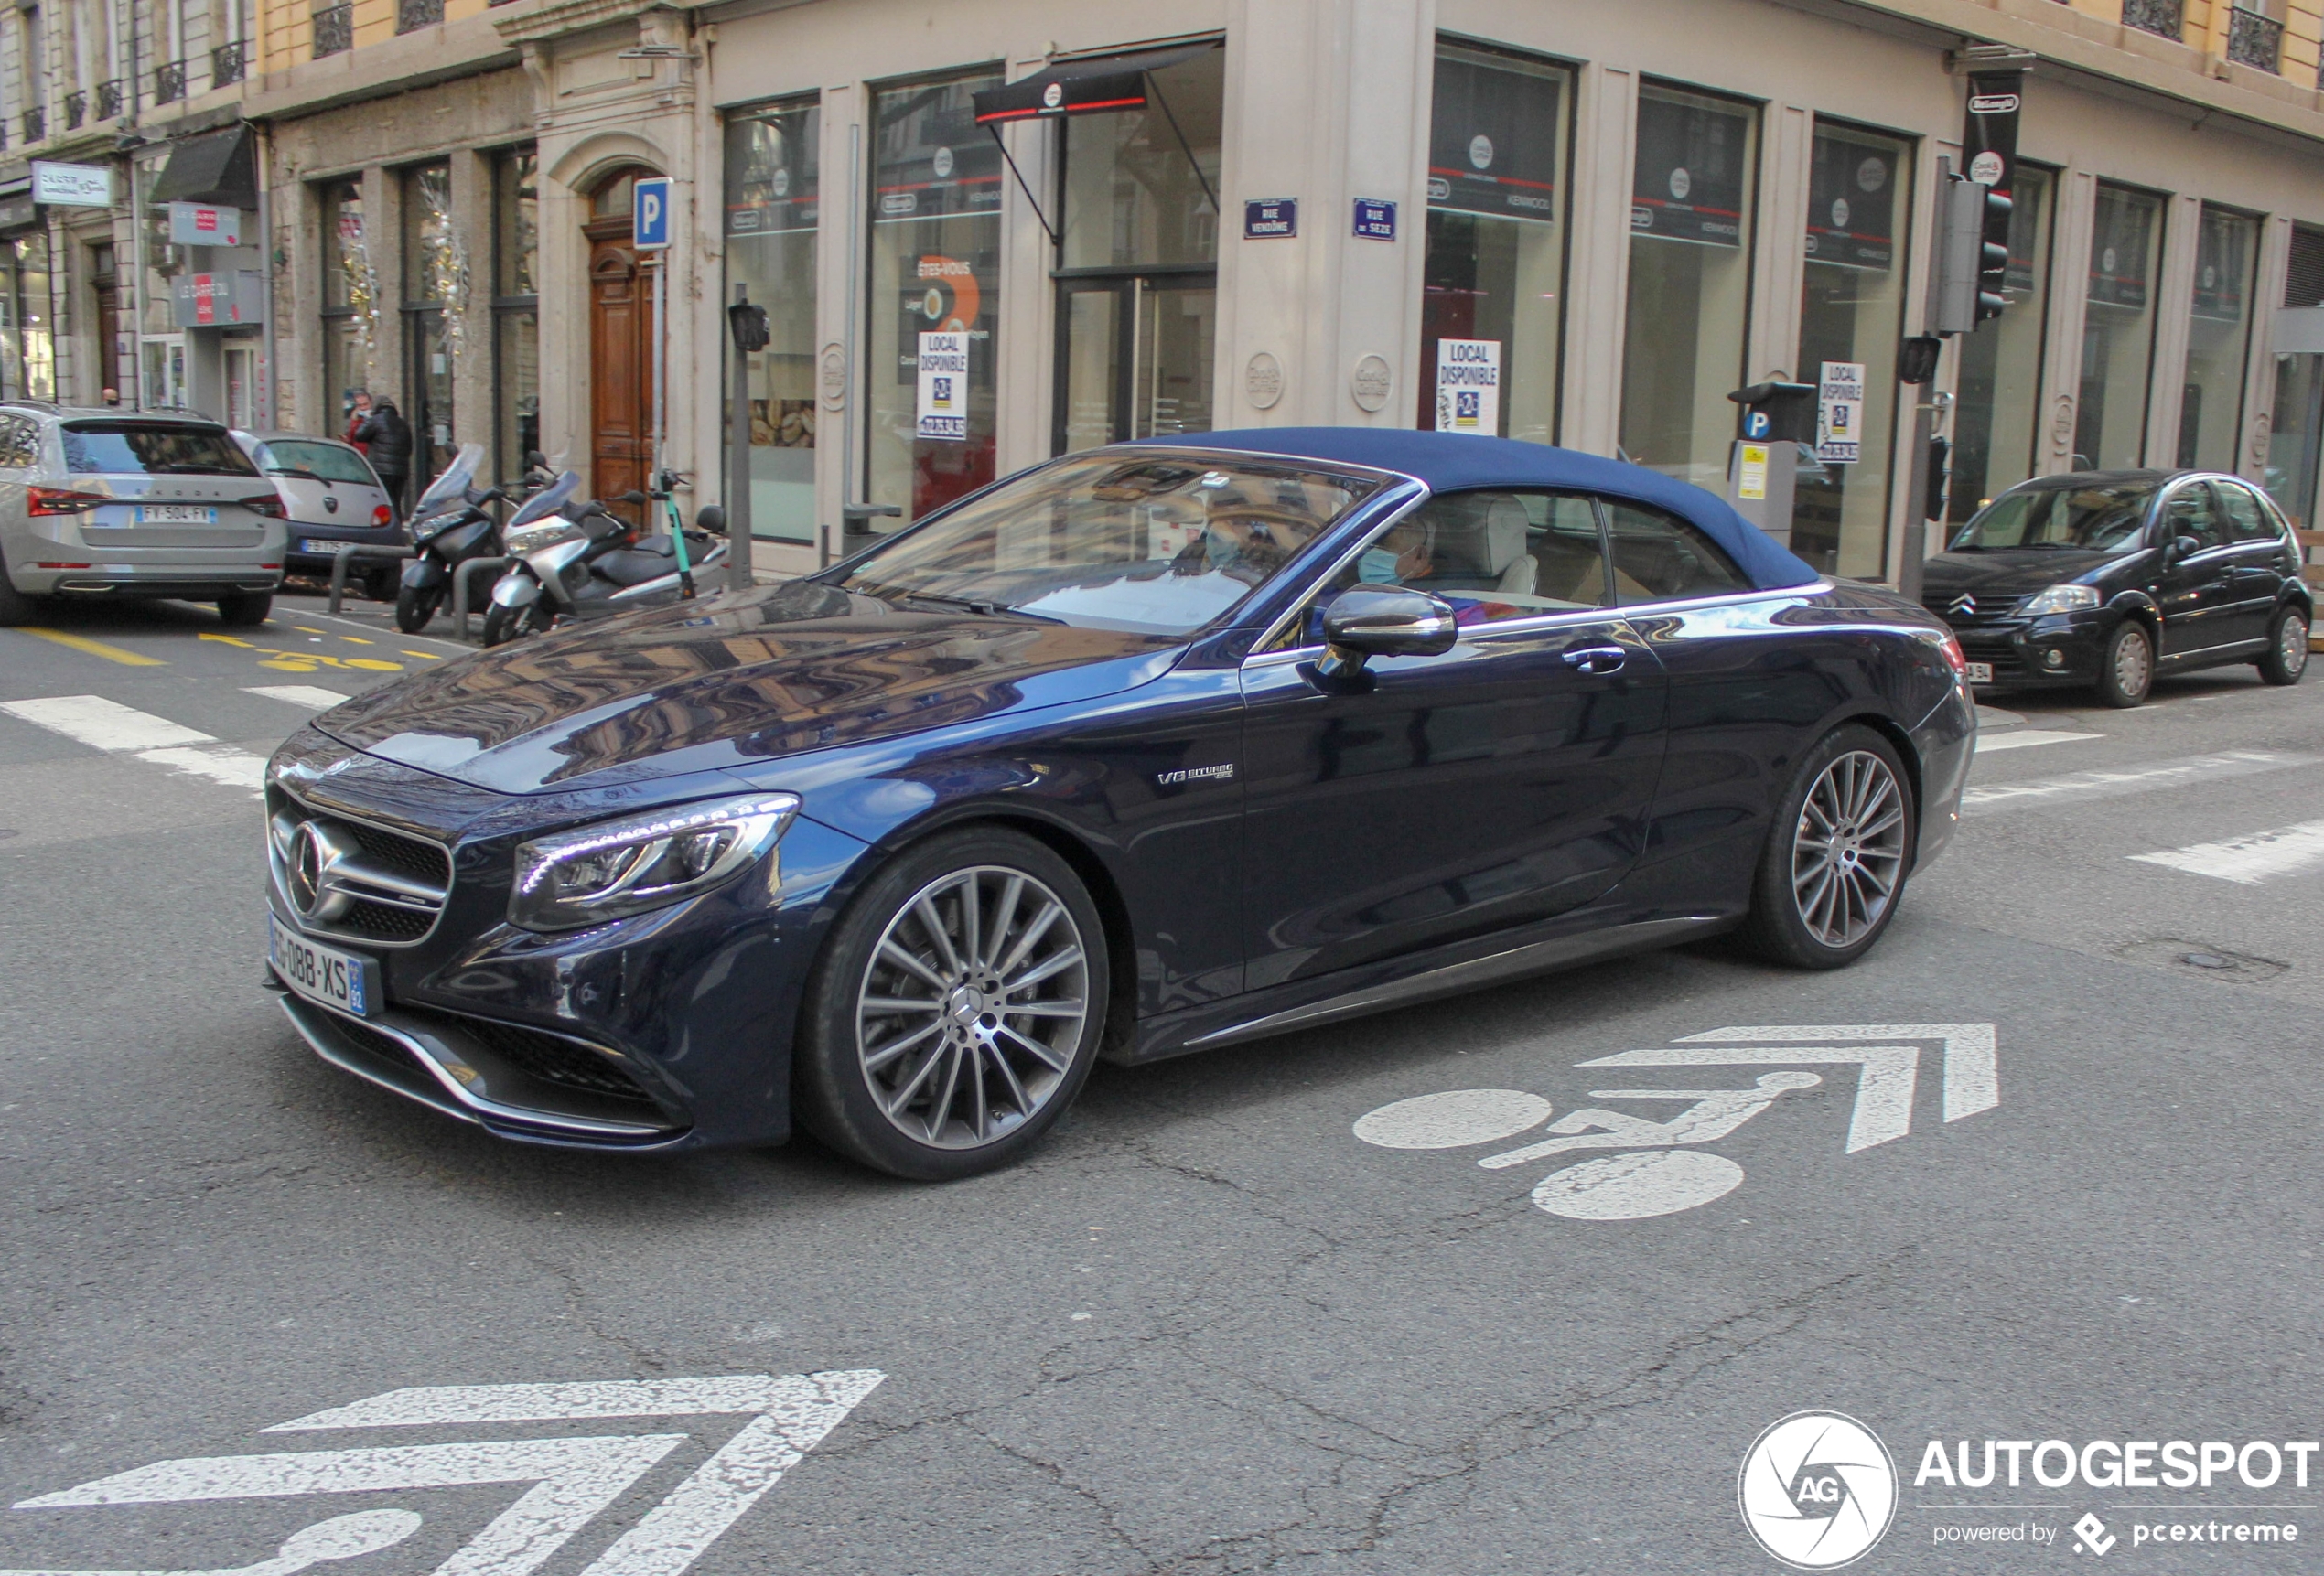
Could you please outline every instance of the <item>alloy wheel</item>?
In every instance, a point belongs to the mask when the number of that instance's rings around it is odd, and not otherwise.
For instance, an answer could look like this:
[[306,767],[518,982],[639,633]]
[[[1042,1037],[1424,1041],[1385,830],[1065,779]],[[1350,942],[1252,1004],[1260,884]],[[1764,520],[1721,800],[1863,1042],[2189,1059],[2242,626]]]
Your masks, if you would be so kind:
[[1824,769],[1804,799],[1792,841],[1792,889],[1800,918],[1812,938],[1826,948],[1844,949],[1861,939],[1880,923],[1900,879],[1905,851],[1905,809],[1902,789],[1888,763],[1873,753],[1860,750],[1842,754]]
[[855,1047],[864,1080],[889,1124],[916,1142],[951,1150],[974,1149],[998,1142],[1048,1105],[1063,1083],[1082,1036],[1088,1004],[1088,952],[1080,928],[1064,902],[1043,882],[1017,869],[982,865],[949,873],[923,887],[891,917],[872,952],[855,999]]
[[2294,613],[2281,619],[2278,635],[2280,665],[2286,674],[2295,676],[2302,673],[2309,654],[2309,630],[2307,621]]

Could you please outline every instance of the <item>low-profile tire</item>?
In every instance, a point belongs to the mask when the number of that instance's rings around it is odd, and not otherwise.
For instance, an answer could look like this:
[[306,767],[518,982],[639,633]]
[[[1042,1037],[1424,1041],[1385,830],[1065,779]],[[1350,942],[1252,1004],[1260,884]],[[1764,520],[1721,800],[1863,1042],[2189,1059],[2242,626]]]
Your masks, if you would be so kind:
[[794,1093],[799,1123],[830,1147],[869,1166],[908,1179],[935,1182],[964,1178],[1012,1163],[1038,1142],[1078,1094],[1098,1054],[1109,1007],[1109,960],[1101,917],[1086,889],[1065,860],[1035,840],[1002,828],[966,828],[907,849],[872,876],[838,920],[809,981],[794,1051]]
[[237,592],[220,597],[217,605],[223,623],[232,627],[251,627],[262,625],[271,613],[273,592]]
[[395,596],[395,624],[402,633],[415,635],[424,630],[434,616],[441,599],[441,593],[437,588],[402,586]]
[[1892,920],[1905,886],[1918,837],[1917,809],[1902,761],[1891,743],[1869,727],[1849,724],[1832,732],[1808,752],[1779,809],[1757,873],[1752,909],[1738,937],[1750,950],[1771,961],[1805,969],[1824,970],[1850,965],[1872,948]]
[[2309,654],[2309,627],[2308,617],[2296,606],[2286,606],[2278,612],[2269,627],[2267,652],[2255,664],[2264,681],[2271,685],[2286,686],[2297,683],[2304,672]]
[[2121,710],[2143,705],[2151,692],[2156,654],[2153,638],[2144,624],[2135,618],[2125,618],[2105,643],[2095,686],[2098,698],[2107,706]]
[[21,626],[32,622],[41,615],[41,599],[18,591],[7,576],[5,563],[0,563],[0,627]]

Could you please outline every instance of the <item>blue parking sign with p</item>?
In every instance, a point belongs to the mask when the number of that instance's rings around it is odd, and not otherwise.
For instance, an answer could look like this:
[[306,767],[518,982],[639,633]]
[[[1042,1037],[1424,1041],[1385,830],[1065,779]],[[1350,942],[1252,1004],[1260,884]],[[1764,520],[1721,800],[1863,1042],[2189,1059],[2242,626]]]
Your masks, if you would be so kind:
[[640,250],[667,248],[671,243],[671,177],[640,178],[635,185],[633,198],[633,245]]

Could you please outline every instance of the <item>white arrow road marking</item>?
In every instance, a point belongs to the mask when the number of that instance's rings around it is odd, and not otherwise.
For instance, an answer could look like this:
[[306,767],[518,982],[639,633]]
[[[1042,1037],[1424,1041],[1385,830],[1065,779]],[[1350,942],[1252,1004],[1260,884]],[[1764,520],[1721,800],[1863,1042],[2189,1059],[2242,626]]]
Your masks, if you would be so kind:
[[833,1401],[851,1409],[885,1378],[878,1370],[844,1370],[805,1375],[744,1375],[646,1380],[405,1388],[269,1427],[268,1432],[489,1422],[554,1421],[777,1411],[789,1407]]
[[1944,1048],[1943,1120],[1949,1122],[1995,1108],[1998,1103],[1996,1029],[1992,1023],[1947,1024],[1808,1024],[1727,1027],[1682,1037],[1679,1044],[1844,1041],[1937,1040]]
[[310,1526],[286,1538],[274,1558],[248,1566],[215,1571],[177,1572],[155,1571],[5,1571],[0,1576],[291,1576],[319,1561],[355,1558],[399,1543],[424,1523],[420,1515],[398,1508],[342,1515]]
[[487,1442],[255,1455],[184,1458],[159,1463],[17,1504],[18,1509],[251,1498],[531,1482],[534,1485],[437,1569],[436,1576],[525,1576],[688,1436],[660,1434]]
[[1591,1091],[1591,1099],[1683,1099],[1695,1103],[1665,1122],[1657,1122],[1616,1111],[1587,1108],[1570,1113],[1547,1130],[1557,1136],[1479,1160],[1479,1166],[1501,1169],[1573,1150],[1597,1148],[1630,1148],[1707,1143],[1727,1135],[1790,1090],[1818,1086],[1822,1078],[1808,1073],[1773,1073],[1761,1076],[1751,1089],[1704,1090],[1611,1089]]
[[1583,1067],[1677,1067],[1857,1065],[1862,1068],[1845,1150],[1851,1153],[1908,1134],[1920,1053],[1916,1045],[1877,1045],[1847,1047],[1791,1045],[1757,1048],[1703,1049],[1673,1048],[1633,1051],[1578,1064]]

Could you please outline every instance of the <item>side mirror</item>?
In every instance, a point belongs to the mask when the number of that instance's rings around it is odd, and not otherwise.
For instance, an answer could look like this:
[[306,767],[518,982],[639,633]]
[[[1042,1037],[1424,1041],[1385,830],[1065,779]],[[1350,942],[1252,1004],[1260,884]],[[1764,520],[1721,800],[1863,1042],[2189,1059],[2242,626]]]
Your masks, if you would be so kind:
[[617,501],[633,505],[643,505],[649,501],[647,495],[640,489],[631,489],[620,495]]
[[726,517],[722,507],[715,505],[702,507],[696,516],[695,526],[698,531],[715,536],[724,536],[726,532]]
[[524,463],[527,468],[547,470],[548,463],[543,453],[538,450],[527,451]]
[[1316,667],[1324,677],[1342,679],[1356,676],[1372,656],[1438,656],[1453,648],[1458,633],[1452,606],[1430,594],[1406,589],[1376,589],[1358,587],[1342,592],[1328,605],[1324,616],[1325,657]]
[[2191,556],[2200,549],[2199,539],[2186,535],[2179,535],[2172,540],[2167,548],[2167,558],[2173,563]]

